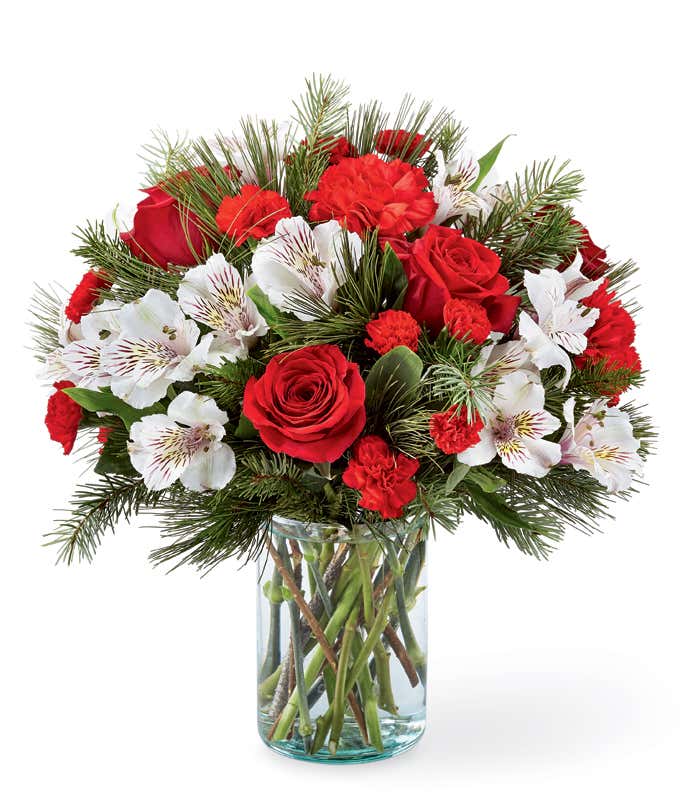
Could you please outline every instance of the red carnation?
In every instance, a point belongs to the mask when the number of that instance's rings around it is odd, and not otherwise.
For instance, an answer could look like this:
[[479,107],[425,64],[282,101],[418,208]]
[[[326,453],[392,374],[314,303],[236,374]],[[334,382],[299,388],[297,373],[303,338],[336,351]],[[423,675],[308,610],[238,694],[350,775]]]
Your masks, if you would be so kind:
[[56,390],[48,399],[45,421],[51,439],[62,444],[65,456],[72,451],[83,412],[81,408],[73,399],[63,392],[63,389],[74,387],[74,383],[67,381],[60,381],[53,384]]
[[384,519],[398,518],[402,516],[404,506],[413,500],[417,492],[416,484],[412,479],[419,467],[418,461],[403,454],[395,454],[383,439],[374,435],[364,437],[354,446],[352,459],[343,475],[343,482],[349,487],[361,491],[361,498],[358,505],[367,509],[378,511]]
[[486,311],[482,305],[472,300],[461,298],[453,298],[444,305],[443,316],[444,322],[450,335],[454,338],[472,342],[478,345],[482,344],[488,337],[491,331],[491,325]]
[[[575,366],[581,370],[590,364],[596,365],[602,362],[606,371],[627,370],[638,373],[641,369],[640,358],[633,344],[635,337],[635,325],[634,320],[613,291],[607,292],[609,283],[606,279],[593,294],[583,299],[582,304],[599,309],[599,315],[594,325],[586,331],[587,346],[584,352],[575,358]],[[616,397],[620,392],[609,396]]]
[[412,255],[405,267],[409,283],[403,307],[435,334],[444,326],[443,308],[450,298],[463,298],[480,303],[486,311],[492,330],[507,333],[512,325],[520,300],[519,296],[506,295],[510,283],[499,271],[501,264],[500,258],[492,251],[477,241],[464,237],[460,230],[434,225],[429,227],[423,237],[415,241]]
[[418,348],[418,341],[420,333],[420,327],[414,318],[407,312],[396,310],[387,310],[379,314],[377,318],[368,322],[366,326],[368,337],[365,341],[365,345],[383,355],[398,346],[406,346],[415,352]]
[[423,170],[396,159],[387,163],[375,155],[369,154],[361,157],[342,159],[337,165],[331,166],[322,174],[317,189],[306,194],[305,198],[313,203],[309,213],[310,220],[317,221],[337,220],[350,231],[359,233],[368,229],[378,229],[382,236],[397,235],[412,231],[430,222],[435,215],[436,205],[432,193],[427,191],[428,182]]
[[292,213],[287,200],[277,192],[263,189],[254,184],[243,185],[239,194],[233,197],[227,196],[223,199],[217,211],[216,222],[219,229],[234,239],[235,245],[240,246],[249,238],[261,239],[273,234],[277,223],[280,219],[291,217]]
[[68,319],[75,323],[79,323],[82,317],[90,312],[95,304],[99,299],[99,291],[110,286],[110,282],[94,271],[87,271],[73,292],[65,309],[65,313]]
[[403,158],[410,158],[415,154],[422,155],[428,150],[431,145],[431,140],[425,140],[423,135],[417,133],[413,135],[407,131],[402,129],[398,130],[388,130],[380,131],[376,137],[375,144],[376,151],[385,154]]
[[480,441],[480,432],[483,427],[483,421],[477,413],[471,423],[468,419],[466,406],[453,406],[446,412],[433,414],[430,419],[430,434],[438,448],[446,454],[459,454]]
[[[195,213],[180,205],[178,201],[159,185],[143,190],[148,196],[138,204],[133,223],[133,228],[129,231],[120,233],[121,240],[127,245],[134,256],[144,262],[166,269],[169,264],[188,266],[195,265],[202,256],[205,248],[205,238],[199,226],[199,220]],[[183,175],[188,178],[188,171]]]
[[353,443],[364,428],[366,417],[364,404],[365,386],[357,364],[349,362],[336,345],[316,345],[273,356],[260,379],[251,378],[245,387],[243,413],[259,432],[263,442],[274,452],[282,452],[312,463],[331,462],[337,460]]

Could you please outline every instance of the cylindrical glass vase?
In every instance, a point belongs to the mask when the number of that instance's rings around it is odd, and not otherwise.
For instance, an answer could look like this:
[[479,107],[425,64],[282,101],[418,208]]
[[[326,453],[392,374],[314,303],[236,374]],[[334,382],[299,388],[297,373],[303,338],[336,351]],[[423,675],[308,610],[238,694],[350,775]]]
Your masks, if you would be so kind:
[[418,741],[425,728],[427,613],[425,538],[421,531],[397,531],[389,524],[369,532],[365,527],[347,528],[337,525],[308,524],[276,517],[268,531],[266,548],[258,564],[257,643],[258,679],[258,729],[265,744],[282,754],[305,760],[327,762],[360,762],[386,758],[406,750]]

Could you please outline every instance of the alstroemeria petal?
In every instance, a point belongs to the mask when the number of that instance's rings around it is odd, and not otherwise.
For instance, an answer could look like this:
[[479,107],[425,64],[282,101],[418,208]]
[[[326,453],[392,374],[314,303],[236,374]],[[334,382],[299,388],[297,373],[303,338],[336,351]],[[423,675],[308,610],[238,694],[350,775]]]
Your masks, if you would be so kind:
[[228,416],[226,412],[219,409],[214,399],[191,392],[186,391],[179,394],[170,404],[167,411],[168,417],[177,422],[191,426],[197,424],[216,425],[220,428],[228,422]]
[[225,487],[235,474],[236,464],[234,452],[228,444],[220,443],[211,448],[210,452],[197,454],[181,475],[180,480],[185,487],[193,491],[218,490]]

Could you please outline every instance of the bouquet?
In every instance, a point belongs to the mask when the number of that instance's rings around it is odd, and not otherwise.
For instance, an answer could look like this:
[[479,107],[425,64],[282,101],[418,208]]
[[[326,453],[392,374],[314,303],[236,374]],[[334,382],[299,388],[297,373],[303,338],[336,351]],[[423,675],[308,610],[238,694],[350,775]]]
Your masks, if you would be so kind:
[[[53,288],[38,291],[33,308],[36,352],[52,390],[47,402],[46,428],[69,455],[78,441],[96,476],[76,492],[69,512],[49,536],[61,560],[91,559],[103,537],[122,518],[148,511],[157,516],[165,543],[151,559],[208,569],[232,555],[273,559],[266,590],[271,647],[262,651],[261,707],[272,719],[264,734],[269,740],[335,756],[343,745],[343,721],[353,720],[363,747],[384,749],[381,718],[401,714],[388,685],[389,656],[412,683],[425,686],[425,660],[408,617],[420,597],[424,537],[437,526],[453,531],[468,512],[487,522],[502,542],[544,558],[569,527],[592,532],[615,498],[629,498],[655,435],[649,420],[627,395],[644,377],[635,344],[635,304],[628,291],[635,263],[611,261],[574,212],[583,176],[555,160],[533,164],[507,181],[494,173],[505,139],[479,158],[465,150],[465,130],[450,113],[406,98],[394,116],[374,101],[351,109],[346,86],[328,77],[313,77],[286,124],[244,118],[237,133],[193,140],[158,134],[145,150],[147,175],[142,198],[128,214],[119,204],[109,218],[79,227],[74,254],[83,262],[84,276],[70,295]],[[280,522],[316,529],[271,533]],[[324,702],[313,736],[309,708]],[[291,608],[285,637],[279,612],[284,602]],[[344,597],[350,603],[341,620],[332,621]]]

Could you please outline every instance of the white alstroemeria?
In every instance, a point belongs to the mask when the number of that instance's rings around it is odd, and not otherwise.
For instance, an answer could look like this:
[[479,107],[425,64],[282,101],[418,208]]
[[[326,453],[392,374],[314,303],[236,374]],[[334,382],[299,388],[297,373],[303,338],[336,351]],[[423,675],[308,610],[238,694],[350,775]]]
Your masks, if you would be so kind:
[[627,415],[619,407],[608,406],[604,399],[594,402],[575,425],[574,416],[574,398],[569,398],[564,404],[564,415],[568,426],[560,442],[562,453],[561,463],[571,465],[578,470],[585,470],[611,493],[628,489],[631,485],[633,473],[639,470],[642,462],[637,452],[641,443],[634,437],[633,428]]
[[523,340],[519,339],[503,343],[493,342],[484,346],[480,352],[476,362],[472,367],[471,374],[475,376],[482,374],[486,376],[491,380],[497,380],[513,372],[522,371],[526,373],[531,380],[540,383],[540,375],[538,370],[532,363],[530,354]]
[[480,432],[480,442],[457,456],[458,460],[470,466],[486,465],[498,454],[505,466],[522,473],[537,477],[543,477],[560,461],[562,453],[560,445],[542,438],[560,427],[560,421],[544,410],[545,392],[541,385],[531,380],[525,372],[517,371],[504,377],[496,388],[491,411],[485,412],[484,427]]
[[438,206],[432,223],[440,224],[448,219],[467,215],[476,216],[488,214],[490,209],[485,199],[470,189],[479,176],[479,165],[477,159],[468,152],[462,152],[453,160],[446,162],[443,154],[439,149],[435,154],[437,165],[437,172],[432,181],[432,191]]
[[168,406],[167,415],[157,414],[146,416],[131,426],[128,448],[132,464],[143,476],[145,484],[150,490],[163,490],[179,479],[186,488],[193,491],[215,490],[225,487],[234,475],[236,467],[234,454],[232,448],[221,441],[225,433],[224,425],[228,422],[228,415],[219,409],[213,399],[186,391],[177,396]]
[[162,291],[152,288],[141,299],[120,308],[117,317],[120,328],[120,336],[102,350],[102,367],[111,377],[111,389],[114,394],[136,408],[148,407],[165,395],[171,382],[191,380],[197,372],[204,368],[208,358],[208,352],[213,341],[213,334],[206,334],[198,345],[200,332],[196,323],[184,316],[178,304]]
[[526,345],[534,364],[541,370],[554,365],[563,366],[565,373],[560,385],[565,387],[571,373],[571,361],[568,353],[581,354],[587,345],[586,331],[593,326],[599,315],[599,309],[583,307],[574,297],[567,297],[568,291],[583,298],[592,293],[598,286],[598,281],[587,285],[583,284],[579,266],[572,266],[565,274],[549,267],[534,274],[525,270],[524,281],[528,296],[536,312],[536,320],[526,312],[519,313],[519,332]]
[[122,304],[116,301],[105,300],[81,319],[80,328],[82,338],[68,344],[62,352],[61,360],[80,387],[96,389],[111,385],[111,378],[102,361],[102,351],[118,338],[120,331],[118,320],[118,313]]
[[213,254],[205,264],[189,269],[178,289],[178,302],[185,314],[215,331],[210,353],[214,363],[219,363],[219,359],[224,358],[233,361],[239,358],[245,358],[256,340],[267,333],[268,327],[252,300],[248,296],[241,276],[234,266],[227,262],[222,254]]
[[273,305],[283,310],[291,311],[301,320],[313,320],[316,316],[305,311],[299,304],[307,297],[323,301],[328,307],[332,307],[338,287],[346,282],[346,273],[343,251],[346,239],[351,259],[356,267],[362,253],[362,241],[357,233],[348,233],[334,220],[319,224],[313,228],[301,217],[283,218],[277,223],[274,235],[260,242],[253,255],[251,265],[255,282],[265,293]]
[[38,373],[40,379],[50,383],[61,380],[68,380],[77,384],[80,378],[76,373],[71,372],[63,359],[64,350],[70,344],[83,338],[83,334],[80,323],[74,323],[65,314],[66,302],[62,301],[59,310],[59,324],[57,328],[58,347],[45,356],[45,360]]

